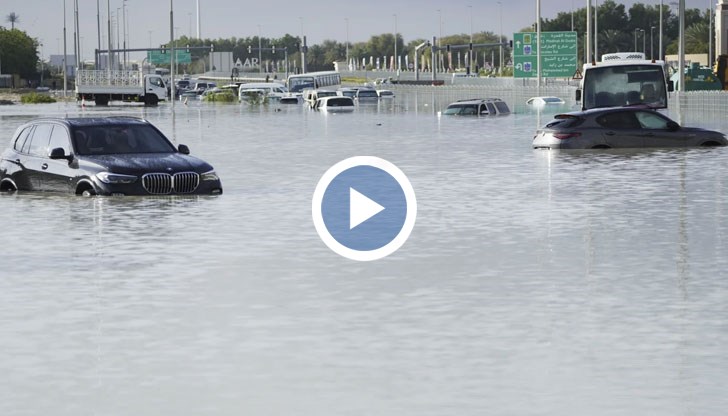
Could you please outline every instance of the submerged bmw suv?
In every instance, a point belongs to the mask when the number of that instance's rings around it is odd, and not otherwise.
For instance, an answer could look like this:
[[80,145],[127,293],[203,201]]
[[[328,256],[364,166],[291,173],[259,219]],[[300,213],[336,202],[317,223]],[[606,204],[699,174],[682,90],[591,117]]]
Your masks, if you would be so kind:
[[29,190],[67,192],[83,195],[171,195],[194,194],[222,194],[222,183],[211,165],[199,159],[189,155],[189,148],[184,145],[174,146],[159,130],[146,120],[130,117],[107,117],[103,118],[42,118],[31,121],[19,127],[13,137],[9,147],[0,155],[0,191]]

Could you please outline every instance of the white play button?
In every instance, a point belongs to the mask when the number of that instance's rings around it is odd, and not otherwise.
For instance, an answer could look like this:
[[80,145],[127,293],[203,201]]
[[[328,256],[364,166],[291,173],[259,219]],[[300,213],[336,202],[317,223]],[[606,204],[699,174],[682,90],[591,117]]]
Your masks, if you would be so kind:
[[350,230],[361,224],[380,212],[385,209],[385,208],[376,202],[350,187],[350,205],[349,203],[350,211]]

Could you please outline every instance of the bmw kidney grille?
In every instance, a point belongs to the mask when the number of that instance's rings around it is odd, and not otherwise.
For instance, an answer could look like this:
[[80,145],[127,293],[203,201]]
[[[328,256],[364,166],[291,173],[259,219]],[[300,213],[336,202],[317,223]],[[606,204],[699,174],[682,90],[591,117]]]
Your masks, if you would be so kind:
[[165,173],[150,173],[142,176],[142,183],[145,190],[151,194],[167,194],[176,193],[181,194],[194,192],[198,186],[200,179],[199,174],[192,172],[181,172],[172,175]]

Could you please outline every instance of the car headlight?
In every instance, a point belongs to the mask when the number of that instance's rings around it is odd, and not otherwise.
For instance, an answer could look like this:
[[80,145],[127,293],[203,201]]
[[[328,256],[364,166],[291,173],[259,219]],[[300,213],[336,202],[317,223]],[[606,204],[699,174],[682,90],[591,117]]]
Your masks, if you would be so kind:
[[200,175],[202,181],[218,181],[219,179],[218,175],[216,174],[214,170],[206,172]]
[[101,181],[108,184],[128,184],[133,183],[137,180],[137,176],[119,174],[107,172],[101,172],[96,174],[96,177]]

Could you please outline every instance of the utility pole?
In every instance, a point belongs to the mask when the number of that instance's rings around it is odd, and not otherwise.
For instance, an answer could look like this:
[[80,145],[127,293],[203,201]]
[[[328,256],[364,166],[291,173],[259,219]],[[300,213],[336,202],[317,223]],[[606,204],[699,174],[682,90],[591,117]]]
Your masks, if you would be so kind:
[[503,47],[503,43],[502,8],[502,2],[498,0],[499,10],[500,29],[499,42],[501,44],[499,47],[499,73],[503,73],[504,64],[503,63],[504,58]]
[[66,21],[66,1],[64,0],[63,5],[63,97],[66,98],[67,96],[67,44]]
[[394,57],[393,67],[396,72],[398,70],[397,43],[397,15],[393,13],[394,19]]
[[345,17],[346,27],[346,55],[347,69],[351,70],[350,66],[349,55],[349,21],[348,16],[346,19]]
[[173,0],[170,0],[170,53],[170,99],[173,110],[174,108],[176,99],[175,84],[175,54],[176,54],[174,42],[174,29],[173,6]]

